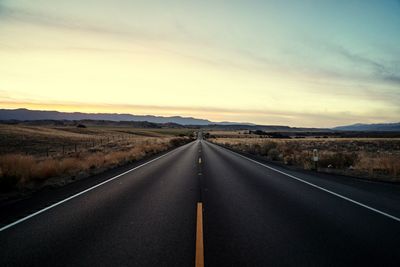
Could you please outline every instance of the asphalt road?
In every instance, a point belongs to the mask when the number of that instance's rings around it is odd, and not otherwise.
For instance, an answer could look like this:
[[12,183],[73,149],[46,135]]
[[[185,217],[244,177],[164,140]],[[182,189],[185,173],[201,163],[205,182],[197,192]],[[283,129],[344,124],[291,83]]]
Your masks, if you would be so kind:
[[0,266],[194,266],[197,246],[196,226],[198,222],[197,203],[203,204],[204,266],[400,266],[400,186],[383,184],[335,176],[292,171],[269,165],[264,165],[202,140],[197,140],[152,160],[138,165],[120,175],[114,174],[98,178],[94,184],[83,181],[76,182],[74,186],[67,187],[1,208],[0,229]]

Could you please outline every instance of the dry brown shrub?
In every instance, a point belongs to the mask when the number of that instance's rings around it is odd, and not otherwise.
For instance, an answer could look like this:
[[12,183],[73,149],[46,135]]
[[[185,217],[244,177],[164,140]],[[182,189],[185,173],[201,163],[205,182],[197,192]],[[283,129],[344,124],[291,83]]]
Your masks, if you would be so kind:
[[59,169],[60,173],[70,174],[75,172],[81,169],[82,167],[80,160],[79,160],[76,158],[64,158],[66,159],[62,159],[59,163]]
[[4,155],[0,156],[0,167],[2,174],[3,177],[18,177],[19,179],[23,179],[30,176],[32,171],[32,169],[35,165],[35,160],[33,156],[28,156],[16,154],[7,154],[9,155]]
[[400,156],[398,155],[383,154],[379,155],[373,155],[364,153],[360,155],[360,159],[355,166],[356,169],[361,170],[367,170],[370,176],[376,173],[381,174],[386,174],[390,175],[394,177],[400,175]]
[[42,181],[55,176],[59,175],[59,164],[57,160],[53,159],[46,159],[35,164],[34,170],[31,177],[28,177],[27,181],[22,181],[25,182],[29,182],[29,180]]

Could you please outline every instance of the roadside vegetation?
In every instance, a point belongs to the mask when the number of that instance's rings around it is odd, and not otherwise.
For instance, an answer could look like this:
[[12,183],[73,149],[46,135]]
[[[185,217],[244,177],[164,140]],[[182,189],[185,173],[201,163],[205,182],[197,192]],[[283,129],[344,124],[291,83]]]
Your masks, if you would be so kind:
[[379,180],[400,182],[400,138],[317,138],[313,137],[301,138],[267,138],[254,135],[249,136],[230,133],[211,133],[209,141],[225,146],[231,149],[261,157],[267,160],[273,161],[307,170],[315,169],[315,164],[312,159],[314,149],[318,150],[319,157],[318,166],[318,171]]
[[192,131],[185,129],[137,129],[129,127],[104,127],[100,126],[88,127],[84,125],[68,126],[53,126],[8,125],[0,124],[0,192],[21,191],[31,191],[39,189],[45,186],[58,186],[119,166],[133,162],[184,144],[192,140]]

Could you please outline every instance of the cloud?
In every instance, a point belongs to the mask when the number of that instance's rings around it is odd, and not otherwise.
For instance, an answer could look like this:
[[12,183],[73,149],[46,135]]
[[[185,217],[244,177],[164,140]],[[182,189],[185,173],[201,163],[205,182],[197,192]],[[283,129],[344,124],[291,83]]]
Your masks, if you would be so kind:
[[[216,49],[207,39],[201,38],[190,32],[190,30],[181,23],[176,22],[174,28],[177,34],[173,34],[160,31],[153,31],[136,28],[132,26],[126,27],[112,27],[103,23],[97,23],[93,21],[87,21],[83,19],[63,16],[55,16],[45,13],[18,8],[13,8],[2,5],[0,0],[0,20],[16,21],[38,26],[42,27],[53,28],[57,30],[65,30],[81,32],[88,34],[105,35],[117,38],[123,41],[129,42],[133,40],[137,43],[144,42],[152,42],[157,43],[156,49],[160,51],[165,52],[194,60],[205,64],[217,66],[231,66],[235,68],[242,68],[242,64],[226,58],[220,57],[207,56],[200,53],[193,53],[187,52],[187,49],[180,49],[185,45],[197,47]],[[64,47],[60,46],[52,48],[45,46],[46,50],[52,49],[57,50],[80,50],[88,52],[112,52],[131,53],[134,51],[123,48],[111,48],[100,43],[95,46],[82,46]],[[19,48],[19,46],[12,46],[0,43],[3,48]]]
[[399,84],[400,86],[400,75],[386,75],[388,76],[384,76],[384,78],[385,80],[390,81],[396,84]]
[[391,83],[396,85],[400,85],[400,73],[389,67],[386,62],[380,62],[372,59],[366,56],[361,55],[350,51],[343,46],[332,43],[325,43],[325,47],[332,53],[339,55],[344,58],[349,62],[356,66],[360,69],[368,69],[372,72],[369,75],[361,74],[360,77],[355,77],[359,79],[362,78],[371,79],[375,80],[378,82],[386,82]]
[[[79,18],[53,16],[45,13],[18,8],[13,8],[2,5],[0,0],[0,19],[7,19],[47,27],[103,35],[108,35],[128,40],[162,42],[207,48],[213,51],[210,56],[206,53],[190,52],[182,50],[175,46],[159,45],[156,49],[206,64],[224,68],[228,67],[243,70],[241,71],[264,73],[273,70],[289,75],[294,79],[304,76],[313,79],[325,78],[335,80],[350,80],[364,82],[371,80],[377,82],[384,82],[400,86],[400,73],[396,72],[383,63],[353,52],[342,46],[332,43],[313,40],[317,43],[322,43],[324,48],[329,52],[340,56],[353,64],[361,66],[371,70],[370,74],[361,73],[354,70],[344,71],[335,70],[327,66],[318,65],[318,59],[308,62],[303,66],[298,62],[302,54],[292,54],[289,59],[286,54],[280,54],[270,58],[254,51],[229,47],[222,47],[203,38],[197,36],[181,23],[177,22],[174,27],[179,34],[174,36],[161,32],[153,32],[132,27],[127,28],[121,27],[111,27]],[[69,47],[61,49],[79,49],[96,52],[116,52],[115,49],[100,47]],[[118,52],[130,53],[129,49],[122,49]]]
[[368,66],[374,69],[378,72],[385,72],[385,67],[383,64],[366,57],[361,56],[351,52],[343,47],[343,46],[331,44],[330,45],[331,50],[341,55],[350,61],[356,64],[359,64]]
[[[340,87],[343,82],[351,82],[353,84],[381,86],[383,84],[400,85],[400,61],[393,58],[391,62],[381,62],[366,56],[358,54],[344,47],[328,41],[317,40],[310,38],[303,43],[306,48],[312,47],[312,58],[301,49],[291,50],[291,54],[285,53],[269,56],[260,55],[260,53],[248,50],[236,50],[241,58],[245,58],[252,64],[242,64],[242,67],[247,67],[250,71],[267,72],[271,69],[289,77],[293,80],[301,80],[310,83],[316,83],[327,85],[337,83],[337,87]],[[318,57],[335,57],[343,58],[354,67],[345,67],[341,65],[329,65]],[[342,90],[339,88],[335,90]]]
[[65,30],[82,32],[86,34],[108,35],[122,39],[133,40],[138,41],[142,40],[151,41],[171,41],[171,36],[160,31],[155,32],[155,31],[142,30],[131,25],[129,27],[123,26],[115,26],[111,27],[108,25],[101,22],[88,20],[79,17],[65,16],[56,16],[35,10],[35,11],[17,7],[11,7],[3,5],[0,0],[0,21],[2,20],[15,21],[43,27],[53,28],[59,30]]
[[[253,72],[255,68],[260,68],[258,62],[260,59],[248,52],[242,55],[236,51],[229,51],[237,58],[224,57],[225,52],[229,53],[228,48],[224,48],[224,53],[220,53],[221,48],[205,39],[197,36],[181,23],[176,22],[174,27],[179,36],[173,36],[159,32],[151,32],[130,27],[129,29],[110,27],[102,24],[75,18],[54,16],[44,13],[18,8],[12,8],[2,5],[0,0],[0,20],[16,21],[26,23],[43,27],[88,33],[99,35],[106,35],[119,38],[123,41],[152,41],[159,44],[163,41],[163,45],[157,45],[156,49],[160,51],[175,55],[204,64],[222,68],[228,67],[245,71]],[[45,47],[46,50],[79,50],[87,52],[126,53],[134,53],[128,48],[111,48],[100,43],[95,46],[85,45],[67,46]],[[5,43],[0,43],[0,46],[4,49],[18,49],[22,47],[15,45],[12,46]],[[197,48],[195,53],[190,50],[180,48],[187,45]],[[253,61],[253,64],[245,64],[239,57],[245,56],[247,61]],[[211,50],[211,54],[203,53],[200,48],[205,48]],[[40,49],[40,47],[35,47],[35,49]]]

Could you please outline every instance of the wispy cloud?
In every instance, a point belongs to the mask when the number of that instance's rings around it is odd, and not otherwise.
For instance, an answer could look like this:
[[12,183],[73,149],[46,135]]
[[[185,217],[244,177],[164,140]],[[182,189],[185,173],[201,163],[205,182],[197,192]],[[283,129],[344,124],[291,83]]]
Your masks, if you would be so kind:
[[343,57],[355,65],[357,65],[361,68],[366,68],[371,69],[371,76],[379,81],[383,81],[390,82],[395,84],[400,85],[400,74],[393,69],[388,66],[386,62],[379,62],[368,57],[352,52],[344,47],[342,46],[331,43],[327,44],[327,46],[330,51]]
[[[214,51],[214,55],[208,56],[201,53],[193,53],[181,51],[173,46],[158,46],[159,50],[204,63],[220,67],[229,67],[251,72],[266,72],[272,69],[295,77],[300,75],[311,77],[316,76],[336,80],[341,80],[345,79],[363,82],[369,80],[400,85],[400,73],[386,64],[354,52],[343,46],[318,40],[312,42],[321,43],[328,53],[340,56],[355,65],[359,65],[361,69],[370,69],[370,74],[357,72],[356,70],[346,71],[339,71],[324,65],[319,65],[317,58],[313,64],[308,64],[306,68],[297,62],[302,60],[301,53],[292,55],[280,54],[281,60],[249,50],[231,47],[222,47],[194,34],[181,23],[176,22],[175,29],[179,34],[173,37],[169,33],[157,32],[151,32],[130,26],[129,28],[123,27],[112,27],[91,21],[86,21],[81,18],[61,17],[20,8],[13,8],[3,5],[0,0],[0,19],[18,21],[40,26],[101,35],[107,35],[117,37],[123,40],[166,42],[172,44],[179,43],[185,45],[205,46]],[[102,47],[92,47],[74,46],[61,49],[80,49],[88,51],[116,52],[116,48]],[[130,49],[121,49],[121,52],[131,53]],[[4,43],[3,47],[11,48]],[[229,58],[222,55],[230,54]],[[286,58],[283,62],[282,57]],[[225,51],[222,53],[217,51]]]
[[161,38],[166,38],[166,36],[159,33],[148,33],[131,27],[129,29],[110,27],[90,21],[86,21],[82,18],[78,18],[54,16],[46,13],[42,13],[38,11],[33,11],[20,8],[13,8],[2,5],[0,1],[0,19],[17,21],[46,27],[61,28],[67,30],[87,32],[97,34],[102,34],[113,35],[123,37],[134,37],[159,40]]

